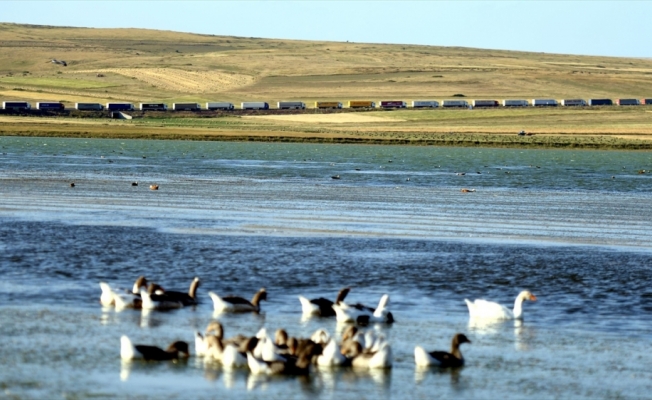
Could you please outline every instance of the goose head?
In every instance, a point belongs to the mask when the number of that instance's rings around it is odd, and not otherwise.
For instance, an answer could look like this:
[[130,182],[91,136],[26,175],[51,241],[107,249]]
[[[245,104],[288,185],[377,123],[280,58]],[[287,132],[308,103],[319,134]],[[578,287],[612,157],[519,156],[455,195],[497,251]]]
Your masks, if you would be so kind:
[[189,351],[189,347],[187,343],[188,342],[180,341],[176,341],[171,344],[170,344],[166,350],[166,352],[176,354],[178,358],[187,358],[190,356]]
[[283,329],[277,329],[275,333],[275,337],[274,342],[277,346],[283,346],[287,345],[288,337],[289,336],[287,332]]
[[218,321],[211,321],[208,325],[205,332],[208,334],[212,332],[214,336],[220,339],[224,338],[223,337],[223,328],[222,324]]

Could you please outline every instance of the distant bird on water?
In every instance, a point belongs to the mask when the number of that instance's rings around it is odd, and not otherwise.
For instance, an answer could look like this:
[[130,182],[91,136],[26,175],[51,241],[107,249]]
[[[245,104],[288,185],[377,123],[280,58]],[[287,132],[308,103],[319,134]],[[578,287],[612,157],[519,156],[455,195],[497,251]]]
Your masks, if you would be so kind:
[[70,187],[75,187],[75,183],[73,181],[71,184],[70,182]]
[[335,175],[330,178],[334,179],[338,180],[336,179],[341,179],[340,176],[341,175]]
[[133,182],[132,181],[131,186],[138,186],[138,182],[136,181],[137,182]]
[[153,184],[151,185],[150,186],[150,190],[157,190],[159,189],[159,185],[155,185]]

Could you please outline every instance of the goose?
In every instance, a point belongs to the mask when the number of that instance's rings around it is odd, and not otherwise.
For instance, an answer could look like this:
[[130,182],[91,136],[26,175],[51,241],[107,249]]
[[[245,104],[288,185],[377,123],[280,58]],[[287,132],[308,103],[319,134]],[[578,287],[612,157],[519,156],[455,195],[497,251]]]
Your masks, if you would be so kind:
[[468,307],[470,316],[473,319],[478,318],[492,320],[500,320],[523,319],[523,312],[522,305],[525,300],[533,301],[537,300],[536,296],[526,290],[519,293],[515,300],[513,310],[509,309],[503,305],[481,299],[477,299],[473,302],[467,299],[465,301]]
[[260,301],[267,300],[267,293],[265,288],[261,288],[253,297],[251,301],[249,301],[241,297],[235,296],[229,296],[221,297],[212,291],[208,293],[213,301],[215,312],[260,312]]
[[140,359],[158,361],[172,360],[189,357],[188,343],[181,341],[176,341],[169,345],[167,349],[164,350],[156,346],[142,345],[133,345],[130,339],[124,334],[121,338],[121,347],[120,352],[122,360],[129,360]]
[[443,351],[426,352],[421,346],[416,346],[414,351],[415,359],[415,364],[420,367],[437,366],[443,368],[456,368],[464,366],[464,359],[460,350],[459,346],[464,343],[472,343],[464,334],[459,333],[453,336],[450,353]]
[[323,329],[319,329],[313,333],[310,338],[312,341],[319,344],[326,345],[330,340],[331,339],[329,333],[325,330]]
[[221,361],[224,368],[241,368],[247,366],[247,358],[245,353],[241,352],[239,348],[233,344],[226,344],[223,349],[222,353],[222,357]]
[[275,361],[269,362],[258,359],[251,352],[247,352],[247,363],[252,374],[257,375],[308,375],[310,372],[311,361],[312,357],[318,355],[316,351],[321,351],[321,347],[314,345],[303,348],[302,350],[297,358],[292,358],[285,361]]
[[302,311],[304,315],[316,315],[324,317],[331,317],[336,315],[332,307],[334,304],[338,304],[344,300],[350,291],[349,286],[340,290],[334,302],[322,297],[310,300],[303,296],[298,296],[302,306]]
[[384,369],[392,367],[392,353],[391,346],[386,342],[382,343],[377,352],[364,352],[361,344],[355,341],[350,341],[341,350],[344,355],[351,359],[351,366],[358,369]]
[[341,352],[341,347],[334,339],[330,339],[326,345],[323,349],[321,354],[317,357],[316,362],[318,366],[323,367],[331,367],[342,366],[347,363],[347,359]]
[[151,283],[147,290],[141,289],[140,293],[142,301],[142,310],[168,310],[182,308],[183,304],[181,301],[167,298],[164,291],[163,294],[157,294],[157,288],[161,287]]
[[147,281],[144,276],[140,276],[136,279],[131,292],[122,293],[121,291],[114,290],[110,285],[105,282],[100,282],[99,284],[102,291],[100,298],[100,303],[104,306],[115,306],[119,309],[130,308],[141,308],[140,288],[147,287]]
[[157,190],[159,189],[159,185],[155,185],[153,184],[149,186],[150,190]]
[[176,301],[181,302],[185,306],[195,305],[199,303],[197,302],[196,294],[197,290],[200,285],[200,279],[196,276],[192,281],[190,285],[189,289],[187,293],[176,291],[164,291],[163,294],[167,301]]
[[369,307],[359,304],[351,305],[341,302],[332,306],[336,314],[337,322],[343,323],[352,322],[362,324],[366,324],[374,322],[387,323],[393,323],[394,319],[392,313],[387,310],[387,306],[389,301],[389,294],[384,294],[380,300],[378,306],[375,310]]

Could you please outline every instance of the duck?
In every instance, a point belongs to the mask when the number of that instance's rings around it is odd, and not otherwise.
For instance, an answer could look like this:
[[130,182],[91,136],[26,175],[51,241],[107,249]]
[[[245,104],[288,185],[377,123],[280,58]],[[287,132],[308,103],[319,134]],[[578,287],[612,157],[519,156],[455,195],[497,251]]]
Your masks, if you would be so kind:
[[302,306],[302,311],[304,315],[315,315],[323,317],[332,317],[336,315],[332,307],[334,304],[338,304],[344,300],[350,291],[350,287],[345,287],[339,291],[335,301],[332,301],[322,297],[310,300],[305,297],[300,295],[298,296]]
[[350,359],[350,364],[353,368],[360,369],[384,369],[392,367],[393,360],[391,346],[389,343],[385,342],[374,352],[365,352],[361,344],[356,341],[348,341],[341,351],[346,357]]
[[251,301],[249,301],[241,297],[235,296],[227,296],[221,297],[212,291],[208,293],[213,301],[215,312],[260,312],[260,301],[267,300],[267,293],[265,288],[261,288],[253,297]]
[[159,185],[155,185],[153,184],[149,186],[150,190],[157,190],[159,189]]
[[537,297],[529,291],[523,290],[515,299],[513,310],[511,310],[505,306],[495,302],[492,302],[481,299],[477,299],[472,302],[466,298],[465,301],[469,310],[470,318],[474,319],[478,318],[490,320],[504,320],[523,319],[523,310],[522,305],[525,300],[532,301],[536,301]]
[[176,301],[181,302],[184,306],[197,305],[198,303],[196,295],[197,290],[200,285],[200,279],[196,276],[191,282],[188,292],[186,293],[178,291],[164,291],[164,295],[168,301]]
[[436,366],[442,368],[458,368],[464,366],[464,359],[459,348],[462,343],[472,343],[463,333],[458,333],[453,336],[451,348],[451,352],[439,351],[427,352],[422,346],[416,346],[414,351],[415,359],[415,364],[419,367],[423,367]]
[[[183,307],[183,303],[179,300],[174,298],[168,298],[166,295],[164,290],[156,284],[150,283],[147,290],[141,288],[140,292],[142,301],[142,310],[165,310],[178,309]],[[160,290],[163,290],[162,294],[156,293]]]
[[389,295],[386,294],[382,296],[376,309],[371,308],[360,304],[349,305],[342,301],[338,304],[333,304],[332,308],[333,308],[336,314],[337,322],[343,323],[352,322],[360,324],[366,324],[374,322],[385,323],[393,323],[394,319],[392,313],[387,310],[387,306],[389,301]]
[[164,350],[156,346],[144,345],[134,345],[126,335],[122,335],[121,338],[121,346],[120,353],[123,360],[143,359],[147,361],[159,361],[174,360],[189,357],[189,351],[188,344],[183,341],[176,341],[170,344],[167,349]]

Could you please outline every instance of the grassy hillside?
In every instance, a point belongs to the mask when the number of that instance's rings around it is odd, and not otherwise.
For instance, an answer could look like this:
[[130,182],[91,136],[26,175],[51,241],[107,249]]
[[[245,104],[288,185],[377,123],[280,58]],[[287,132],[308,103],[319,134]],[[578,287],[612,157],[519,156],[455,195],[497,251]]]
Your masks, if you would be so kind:
[[[138,29],[101,29],[38,26],[0,23],[0,99],[54,100],[67,102],[120,100],[129,101],[231,101],[262,100],[272,102],[288,99],[316,100],[387,99],[441,99],[460,93],[470,98],[527,98],[652,97],[652,60],[549,54],[445,47],[299,41],[216,36]],[[50,63],[51,58],[67,61],[68,67]]]

